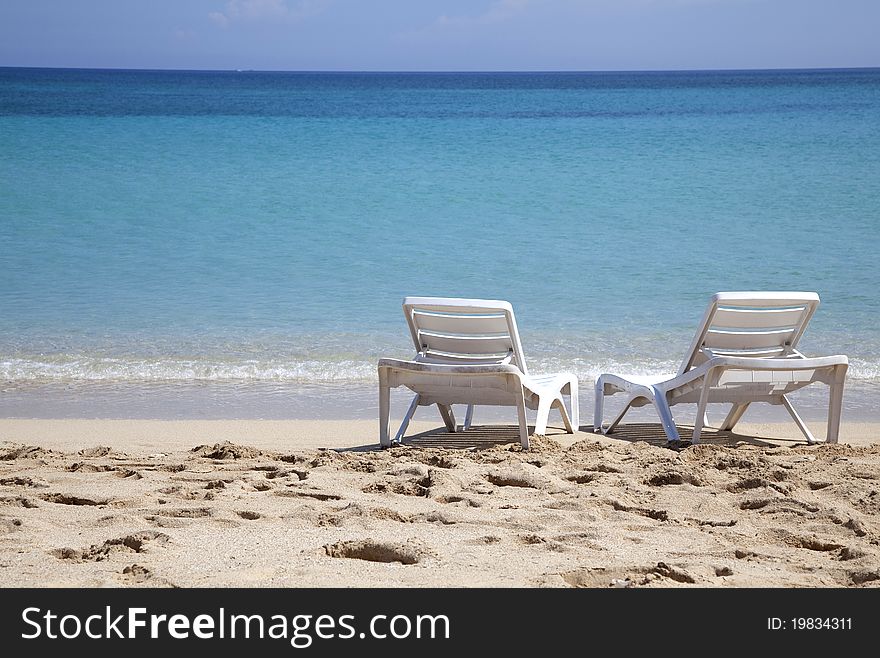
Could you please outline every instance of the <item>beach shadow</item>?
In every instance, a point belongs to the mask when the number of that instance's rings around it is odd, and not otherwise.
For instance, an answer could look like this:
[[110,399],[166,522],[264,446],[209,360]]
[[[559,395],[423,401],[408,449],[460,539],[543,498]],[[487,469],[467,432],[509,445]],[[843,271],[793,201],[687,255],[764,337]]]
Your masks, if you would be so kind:
[[[488,449],[512,443],[519,445],[520,441],[518,425],[476,425],[467,430],[460,430],[452,434],[442,427],[404,437],[402,441],[402,445],[414,447],[424,447],[473,450]],[[548,428],[547,436],[551,436],[558,431],[554,428]],[[530,433],[535,428],[530,427]]]
[[[443,426],[407,436],[402,439],[400,445],[410,447],[435,448],[470,450],[483,450],[510,444],[520,445],[519,429],[518,425],[474,425],[468,430],[460,429],[454,433],[450,433]],[[370,452],[384,450],[377,444],[373,444],[340,449],[336,449],[337,452]],[[572,437],[561,427],[548,426],[546,436],[552,438],[559,436]],[[530,426],[530,436],[533,436],[534,426]]]
[[[666,436],[660,423],[631,423],[618,425],[612,433],[605,436],[610,439],[634,442],[642,441],[660,447],[669,447],[673,449],[682,449],[691,445],[690,439],[694,429],[692,425],[675,425],[682,440],[677,444],[668,444]],[[731,431],[723,431],[712,428],[704,428],[701,433],[700,444],[719,445],[731,447],[737,444],[744,443],[760,447],[776,447],[782,445],[797,445],[806,443],[801,439],[763,437]],[[592,426],[579,428],[585,432],[593,432]]]
[[[486,450],[510,444],[520,445],[518,425],[480,425],[452,433],[441,427],[406,436],[399,445],[410,447],[435,448],[470,450]],[[681,450],[691,445],[690,438],[693,432],[693,425],[676,425],[681,438],[678,444],[669,444],[660,423],[629,423],[619,425],[606,438],[634,443],[641,441],[660,447]],[[765,437],[729,431],[722,431],[712,428],[704,428],[701,434],[700,444],[717,445],[731,447],[743,443],[760,447],[771,447],[800,445],[806,443],[801,439]],[[371,452],[383,450],[377,443],[335,450],[339,452]],[[550,426],[545,436],[560,439],[573,439],[572,435],[565,433],[564,428]],[[596,436],[591,425],[578,427],[578,432],[588,435],[574,440],[588,439]],[[530,426],[531,433],[535,426]]]

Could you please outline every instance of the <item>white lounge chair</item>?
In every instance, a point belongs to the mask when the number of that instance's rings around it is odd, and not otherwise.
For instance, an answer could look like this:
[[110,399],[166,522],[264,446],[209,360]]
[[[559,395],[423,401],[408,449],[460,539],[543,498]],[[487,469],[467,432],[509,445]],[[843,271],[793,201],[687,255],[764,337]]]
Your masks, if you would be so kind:
[[[606,373],[597,378],[594,420],[594,432],[611,433],[630,408],[653,404],[659,416],[668,441],[678,441],[679,435],[669,407],[683,403],[698,404],[692,442],[697,443],[704,425],[708,425],[706,407],[708,403],[729,403],[733,406],[721,425],[720,430],[732,430],[752,402],[765,402],[784,406],[810,444],[815,439],[788,399],[788,394],[815,382],[822,382],[830,386],[826,441],[834,444],[838,438],[844,381],[848,365],[847,357],[842,355],[808,358],[799,352],[796,347],[819,303],[818,294],[811,292],[721,292],[713,296],[687,354],[677,374],[657,377],[624,377]],[[620,392],[627,394],[625,406],[607,428],[603,428],[604,398]]]
[[[521,444],[526,450],[530,442],[525,408],[538,409],[535,434],[545,434],[551,406],[559,409],[567,432],[573,433],[579,425],[578,383],[576,375],[564,374],[535,377],[528,374],[512,306],[504,301],[450,298],[406,297],[403,308],[417,354],[412,360],[382,359],[378,362],[380,444],[388,448],[392,443],[389,432],[391,387],[405,386],[416,393],[393,440],[400,442],[417,407],[437,404],[448,432],[455,432],[457,428],[451,404],[468,404],[463,429],[470,429],[475,405],[508,405],[517,407]],[[570,396],[570,415],[565,410],[563,394]]]

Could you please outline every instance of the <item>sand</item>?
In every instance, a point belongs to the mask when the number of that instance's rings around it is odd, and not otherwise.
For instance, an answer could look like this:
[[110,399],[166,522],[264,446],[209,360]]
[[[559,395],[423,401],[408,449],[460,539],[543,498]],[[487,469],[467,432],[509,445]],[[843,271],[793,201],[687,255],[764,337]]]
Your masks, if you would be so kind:
[[429,422],[413,424],[404,446],[378,450],[374,421],[210,421],[16,420],[0,420],[0,586],[127,587],[298,587],[302,586],[409,587],[868,587],[880,585],[880,443],[880,423],[844,423],[838,445],[806,446],[789,425],[744,425],[735,433],[708,433],[703,444],[676,450],[666,447],[658,424],[627,425],[611,438],[583,432],[568,436],[555,427],[523,453],[514,426],[489,426],[450,436]]

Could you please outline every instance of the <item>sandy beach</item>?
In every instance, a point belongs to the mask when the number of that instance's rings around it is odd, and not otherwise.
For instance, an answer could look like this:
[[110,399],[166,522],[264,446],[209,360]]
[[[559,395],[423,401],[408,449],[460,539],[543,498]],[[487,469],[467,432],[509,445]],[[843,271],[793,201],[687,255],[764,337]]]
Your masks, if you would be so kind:
[[792,425],[742,425],[736,433],[707,433],[704,443],[677,451],[665,447],[659,424],[630,424],[609,438],[583,431],[571,436],[554,427],[523,453],[513,426],[485,426],[450,436],[431,422],[413,423],[404,445],[380,451],[374,421],[253,421],[5,420],[0,420],[0,586],[175,587],[241,586],[472,587],[867,587],[879,585],[880,424],[843,423],[839,445],[806,446]]

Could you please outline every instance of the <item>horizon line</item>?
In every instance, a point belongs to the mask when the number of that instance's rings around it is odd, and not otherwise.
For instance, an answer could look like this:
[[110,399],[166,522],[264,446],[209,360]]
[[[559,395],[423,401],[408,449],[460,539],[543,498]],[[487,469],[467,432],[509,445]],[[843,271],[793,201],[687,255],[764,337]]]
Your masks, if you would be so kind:
[[142,67],[89,67],[67,66],[12,66],[0,64],[0,69],[54,70],[81,71],[201,72],[206,73],[286,73],[309,74],[489,74],[603,74],[626,73],[692,73],[779,72],[785,71],[792,72],[880,70],[880,66],[812,67],[765,67],[726,68],[628,69],[470,69],[463,70],[445,69],[405,70],[381,69],[265,69],[243,68],[164,68]]

